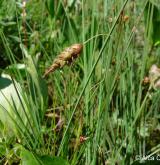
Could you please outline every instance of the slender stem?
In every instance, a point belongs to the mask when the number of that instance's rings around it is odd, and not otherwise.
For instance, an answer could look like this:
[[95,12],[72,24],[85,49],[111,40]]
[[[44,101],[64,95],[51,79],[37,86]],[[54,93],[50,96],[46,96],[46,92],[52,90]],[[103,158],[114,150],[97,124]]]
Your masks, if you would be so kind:
[[100,36],[105,36],[109,34],[104,34],[106,33],[102,34],[98,34],[90,38],[84,42],[83,41],[83,45],[87,44],[88,42],[95,38],[99,37]]
[[105,40],[103,45],[98,55],[98,57],[92,68],[90,73],[84,86],[81,92],[77,101],[73,110],[67,126],[62,139],[61,143],[59,148],[58,155],[59,156],[63,147],[65,138],[65,136],[68,130],[72,120],[75,112],[79,103],[86,88],[93,72],[97,64],[100,59],[105,48],[107,43],[108,43],[109,40],[113,31],[115,28],[120,16],[121,16],[121,13],[124,9],[128,1],[129,0],[126,0],[123,5],[119,12],[117,17],[106,39]]

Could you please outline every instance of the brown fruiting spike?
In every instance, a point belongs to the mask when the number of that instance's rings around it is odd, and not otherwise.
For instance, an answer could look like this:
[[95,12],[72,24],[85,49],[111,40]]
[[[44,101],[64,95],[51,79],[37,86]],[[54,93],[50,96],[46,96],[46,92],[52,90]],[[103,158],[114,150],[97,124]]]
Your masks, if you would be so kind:
[[122,17],[123,22],[127,22],[129,20],[129,16],[126,15]]
[[143,85],[148,85],[150,82],[150,78],[146,76],[146,78],[145,76],[142,82]]
[[47,75],[48,77],[48,74],[55,71],[56,69],[61,68],[66,64],[68,64],[72,63],[72,61],[78,57],[81,52],[83,48],[83,45],[81,44],[74,44],[72,45],[64,50],[65,51],[61,52],[53,62],[51,66],[46,70],[43,76],[44,79]]

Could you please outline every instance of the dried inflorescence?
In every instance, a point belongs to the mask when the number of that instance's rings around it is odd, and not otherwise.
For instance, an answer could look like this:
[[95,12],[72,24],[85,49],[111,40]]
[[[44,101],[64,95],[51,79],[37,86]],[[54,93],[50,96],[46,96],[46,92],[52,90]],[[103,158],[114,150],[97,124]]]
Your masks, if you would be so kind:
[[150,84],[150,78],[146,76],[146,78],[145,76],[142,82],[142,85],[146,86],[146,85]]
[[43,76],[43,78],[47,76],[50,73],[55,71],[56,69],[61,68],[66,64],[68,64],[72,63],[73,60],[78,57],[82,50],[83,46],[82,44],[74,44],[64,50],[61,54],[59,54],[55,60],[54,60],[52,65],[46,70]]

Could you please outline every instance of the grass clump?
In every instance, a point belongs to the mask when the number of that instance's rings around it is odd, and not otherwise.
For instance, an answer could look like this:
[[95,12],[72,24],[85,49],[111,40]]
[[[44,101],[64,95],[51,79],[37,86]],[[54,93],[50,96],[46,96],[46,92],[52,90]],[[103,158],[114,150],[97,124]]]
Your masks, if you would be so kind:
[[[0,2],[0,33],[1,41],[0,52],[3,62],[0,63],[1,68],[1,73],[0,83],[4,82],[4,74],[11,77],[7,79],[12,85],[12,89],[8,91],[8,84],[0,85],[1,92],[0,99],[1,128],[0,137],[0,156],[2,164],[7,164],[19,163],[26,164],[33,161],[36,164],[46,164],[50,162],[72,164],[133,164],[139,161],[149,161],[148,158],[155,158],[159,153],[159,88],[158,83],[160,75],[159,62],[159,43],[160,37],[156,25],[159,25],[159,7],[156,2],[150,1],[138,1],[119,0],[111,1],[95,0],[81,1],[77,0],[73,1],[65,0],[27,1],[23,0],[22,2],[13,0],[8,3],[5,1]],[[4,120],[4,111],[8,115],[9,127]],[[8,104],[8,108],[4,107],[2,99],[5,99]],[[6,129],[12,130],[12,136]],[[62,67],[67,63],[70,67]],[[13,90],[17,99],[13,98]],[[9,96],[5,95],[9,92]]]

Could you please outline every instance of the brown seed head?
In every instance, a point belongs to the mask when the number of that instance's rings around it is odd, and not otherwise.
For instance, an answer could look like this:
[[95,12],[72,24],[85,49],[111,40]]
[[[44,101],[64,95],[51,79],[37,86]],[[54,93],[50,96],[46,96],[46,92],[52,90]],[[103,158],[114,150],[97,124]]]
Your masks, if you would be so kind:
[[74,52],[72,53],[76,55],[81,53],[82,49],[83,49],[83,45],[81,44],[75,44],[71,46],[71,49],[75,50],[73,51]]
[[71,46],[67,48],[59,54],[53,62],[51,66],[47,69],[46,70],[43,76],[44,77],[45,77],[50,73],[55,71],[56,69],[61,68],[66,64],[70,64],[74,59],[78,57],[81,52],[83,48],[83,45],[81,44],[75,44],[71,45]]
[[129,16],[127,15],[126,15],[122,17],[123,21],[126,22],[129,20]]
[[80,143],[82,143],[86,141],[86,139],[87,141],[89,137],[81,136],[80,137]]
[[146,85],[150,83],[150,81],[149,77],[144,77],[143,81],[142,82],[143,85]]

